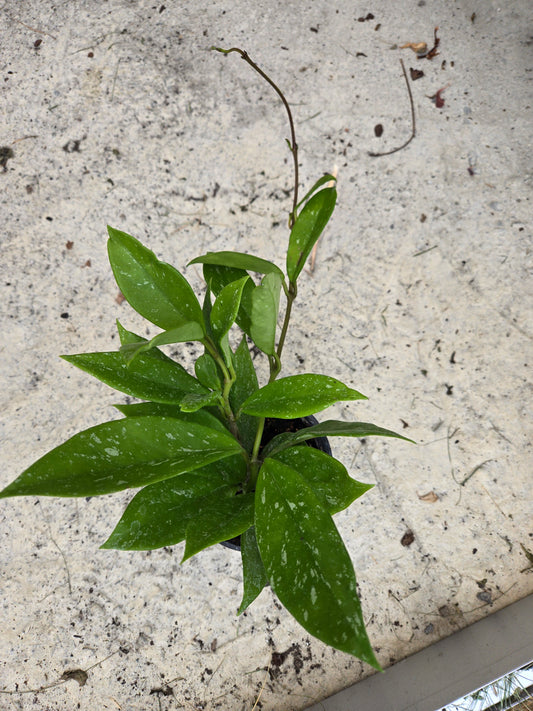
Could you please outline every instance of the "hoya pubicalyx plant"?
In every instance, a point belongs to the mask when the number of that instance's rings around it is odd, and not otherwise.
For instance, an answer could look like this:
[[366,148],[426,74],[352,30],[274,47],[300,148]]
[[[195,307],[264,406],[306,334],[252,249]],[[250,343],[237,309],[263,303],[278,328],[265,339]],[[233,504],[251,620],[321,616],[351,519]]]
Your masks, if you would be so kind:
[[[282,355],[299,277],[310,254],[332,214],[336,201],[335,177],[329,173],[318,180],[301,202],[297,200],[298,180],[296,175],[285,271],[272,262],[240,252],[213,252],[191,261],[202,266],[206,284],[202,304],[183,274],[127,233],[109,227],[108,256],[118,287],[132,308],[161,331],[148,341],[117,322],[120,350],[64,356],[65,360],[140,402],[115,406],[124,417],[82,431],[36,461],[0,493],[0,497],[31,496],[88,497],[138,488],[103,548],[126,550],[149,550],[185,542],[183,561],[211,546],[240,536],[244,592],[239,612],[245,610],[268,584],[284,606],[308,632],[329,645],[353,655],[379,669],[365,630],[352,562],[332,517],[372,487],[352,479],[341,462],[306,442],[322,437],[401,436],[367,422],[328,421],[299,429],[290,427],[265,442],[265,424],[276,420],[289,421],[311,415],[339,402],[365,399],[360,392],[324,374],[297,374],[281,377]],[[196,341],[201,352],[194,365],[194,375],[159,347]],[[297,171],[297,150],[290,108],[276,85],[240,50],[235,50],[277,90],[289,114],[292,138],[289,144]],[[268,360],[268,382],[259,384],[249,348],[258,348]]]

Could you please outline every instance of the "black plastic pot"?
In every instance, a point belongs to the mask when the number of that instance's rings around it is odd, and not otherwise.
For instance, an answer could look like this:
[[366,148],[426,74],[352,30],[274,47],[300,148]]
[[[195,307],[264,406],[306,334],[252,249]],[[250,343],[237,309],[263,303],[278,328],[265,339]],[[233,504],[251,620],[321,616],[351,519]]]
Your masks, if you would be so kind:
[[[318,420],[312,415],[295,419],[289,419],[266,418],[261,444],[261,447],[265,446],[271,439],[280,434],[288,432],[298,432],[299,430],[319,424]],[[326,453],[331,456],[332,454],[329,440],[325,437],[318,437],[305,442],[305,444]],[[240,535],[226,541],[221,542],[222,545],[233,550],[241,551]]]

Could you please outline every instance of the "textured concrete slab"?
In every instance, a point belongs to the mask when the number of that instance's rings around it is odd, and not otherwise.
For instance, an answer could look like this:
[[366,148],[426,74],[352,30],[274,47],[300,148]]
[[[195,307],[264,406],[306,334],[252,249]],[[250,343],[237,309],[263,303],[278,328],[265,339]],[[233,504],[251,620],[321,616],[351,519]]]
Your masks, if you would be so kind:
[[[111,407],[120,397],[59,359],[58,354],[115,348],[115,317],[134,330],[139,325],[118,295],[106,258],[106,223],[128,231],[180,268],[202,251],[238,248],[282,263],[292,175],[285,117],[273,93],[235,56],[224,58],[206,50],[210,45],[241,46],[273,76],[288,95],[296,116],[303,188],[337,164],[340,203],[296,304],[284,373],[321,372],[335,376],[369,395],[369,402],[337,407],[321,415],[369,421],[404,431],[418,446],[391,441],[333,442],[335,453],[357,478],[378,485],[337,520],[356,567],[369,634],[385,667],[532,592],[531,465],[531,77],[530,3],[377,1],[357,8],[348,2],[169,3],[121,0],[64,3],[8,0],[1,3],[2,85],[0,153],[2,344],[2,486],[38,457],[77,431],[115,416]],[[242,618],[235,615],[242,594],[238,557],[225,549],[206,551],[180,567],[181,546],[139,555],[98,550],[128,501],[128,493],[87,500],[11,500],[0,503],[1,567],[0,672],[3,709],[251,709],[263,688],[257,708],[300,710],[370,673],[360,663],[309,638],[266,591]],[[410,109],[398,58],[425,76],[412,81],[417,135],[406,149],[378,159],[367,154],[399,147],[410,135]],[[441,40],[435,59],[419,59],[404,43],[432,42],[435,25]],[[200,271],[187,270],[200,289]]]

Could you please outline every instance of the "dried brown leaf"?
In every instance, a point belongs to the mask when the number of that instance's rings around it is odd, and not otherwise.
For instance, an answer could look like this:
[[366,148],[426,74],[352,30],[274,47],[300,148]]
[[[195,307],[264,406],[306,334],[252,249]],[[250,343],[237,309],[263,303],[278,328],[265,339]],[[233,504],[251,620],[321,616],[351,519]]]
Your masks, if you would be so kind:
[[431,491],[423,495],[417,494],[419,499],[419,500],[431,503],[434,503],[439,500],[439,499],[438,495],[433,491]]

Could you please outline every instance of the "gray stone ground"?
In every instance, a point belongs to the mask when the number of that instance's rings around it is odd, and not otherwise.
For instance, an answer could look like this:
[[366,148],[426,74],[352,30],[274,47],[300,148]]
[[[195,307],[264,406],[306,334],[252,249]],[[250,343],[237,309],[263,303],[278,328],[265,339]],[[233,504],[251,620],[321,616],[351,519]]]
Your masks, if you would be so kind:
[[[531,455],[531,215],[532,15],[530,1],[377,0],[360,6],[348,1],[293,3],[271,0],[222,2],[5,0],[0,6],[2,82],[0,144],[14,151],[0,174],[2,346],[2,486],[38,457],[76,431],[113,417],[112,403],[123,399],[59,359],[58,354],[115,348],[115,317],[134,329],[138,324],[118,295],[106,258],[106,222],[132,233],[180,268],[202,251],[238,248],[282,263],[292,177],[285,116],[275,96],[235,54],[226,58],[206,50],[211,44],[243,46],[285,89],[296,114],[303,188],[337,164],[340,203],[318,250],[314,271],[303,280],[283,372],[324,371],[367,393],[369,402],[331,409],[326,415],[370,421],[401,430],[419,442],[418,447],[393,441],[334,441],[334,451],[358,478],[378,485],[336,520],[355,562],[369,634],[385,667],[531,592]],[[258,709],[299,710],[370,673],[357,661],[309,638],[265,590],[246,615],[236,617],[242,587],[237,553],[210,549],[180,567],[181,547],[142,554],[98,550],[129,500],[127,493],[89,500],[19,499],[1,501],[0,709],[89,710],[252,709],[263,684]],[[366,153],[399,146],[409,135],[411,114],[398,58],[425,75],[412,83],[418,131],[410,146],[388,157],[372,158]],[[441,41],[437,58],[420,61],[403,43],[431,40],[437,24]],[[59,683],[64,672],[85,669],[88,677]],[[444,87],[442,108],[428,98]],[[199,269],[186,272],[199,287]],[[385,128],[381,139],[373,134],[378,122]]]

